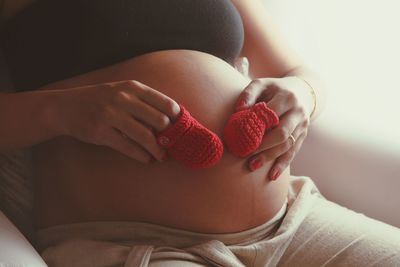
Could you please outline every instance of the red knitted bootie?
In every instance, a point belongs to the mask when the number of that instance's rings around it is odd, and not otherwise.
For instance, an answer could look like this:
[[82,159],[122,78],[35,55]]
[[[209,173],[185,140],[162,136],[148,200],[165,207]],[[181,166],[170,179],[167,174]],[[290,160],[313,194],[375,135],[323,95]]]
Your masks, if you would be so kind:
[[165,130],[158,134],[157,139],[159,145],[167,149],[168,154],[185,165],[193,169],[200,169],[210,167],[218,162],[222,156],[223,152],[223,145],[219,137],[201,124],[195,119],[190,114],[181,104],[180,106],[181,111],[178,120]]
[[279,118],[277,115],[272,109],[268,108],[266,102],[260,102],[245,110],[238,111],[231,116],[224,130],[224,140],[230,152],[235,155],[241,157],[246,157],[257,149],[261,143],[266,130],[279,124]]

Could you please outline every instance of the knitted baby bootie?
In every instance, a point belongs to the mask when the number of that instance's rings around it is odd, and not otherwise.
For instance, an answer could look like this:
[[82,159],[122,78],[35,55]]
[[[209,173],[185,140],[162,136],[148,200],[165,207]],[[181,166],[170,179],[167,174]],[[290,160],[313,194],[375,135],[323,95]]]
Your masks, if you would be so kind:
[[266,102],[260,102],[245,110],[238,111],[231,116],[224,130],[224,140],[230,152],[235,155],[241,157],[246,157],[257,149],[261,144],[265,131],[270,128],[279,124],[279,118],[275,112],[267,106]]
[[199,169],[211,167],[219,161],[223,153],[223,145],[219,137],[201,124],[195,119],[190,114],[184,107],[183,105],[180,105],[181,112],[176,122],[157,135],[157,141],[159,145],[167,149],[167,153],[175,159],[181,162],[185,165],[193,169]]

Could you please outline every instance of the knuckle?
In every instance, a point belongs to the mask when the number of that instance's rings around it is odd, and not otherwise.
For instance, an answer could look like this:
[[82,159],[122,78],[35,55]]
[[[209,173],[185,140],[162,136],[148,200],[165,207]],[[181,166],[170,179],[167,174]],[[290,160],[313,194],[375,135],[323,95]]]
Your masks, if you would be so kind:
[[289,137],[289,133],[284,129],[280,127],[276,129],[276,132],[279,140],[283,142],[287,140]]
[[129,96],[129,93],[133,93],[135,94],[142,88],[141,83],[135,80],[126,80],[121,83],[120,91],[125,92],[127,93],[125,94]]
[[153,134],[148,130],[144,130],[139,133],[139,135],[140,141],[144,143],[144,144],[148,144],[152,142],[153,140]]
[[298,104],[298,101],[296,96],[293,92],[289,91],[285,94],[287,94],[287,100],[289,104],[296,105]]
[[135,88],[140,87],[140,83],[138,81],[134,80],[126,80],[124,83],[130,88]]
[[129,94],[128,94],[121,89],[117,90],[116,89],[113,95],[112,96],[112,100],[111,98],[112,103],[117,105],[129,99]]
[[286,140],[288,141],[285,141],[284,146],[284,152],[288,153],[287,152],[292,148],[292,142],[290,140]]
[[252,80],[249,88],[258,87],[262,86],[264,83],[262,79],[261,78],[257,78],[253,80]]
[[160,115],[158,119],[159,121],[158,123],[163,129],[169,126],[170,122],[170,120],[168,116],[164,115]]

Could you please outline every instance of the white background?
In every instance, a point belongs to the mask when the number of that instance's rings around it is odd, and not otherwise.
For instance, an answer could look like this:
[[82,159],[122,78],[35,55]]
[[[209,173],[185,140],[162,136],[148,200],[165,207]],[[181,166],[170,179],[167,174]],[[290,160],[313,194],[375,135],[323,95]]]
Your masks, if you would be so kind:
[[329,130],[358,142],[365,142],[371,145],[376,145],[383,149],[400,150],[400,43],[400,1],[396,0],[268,0],[264,2],[287,39],[310,66],[314,68],[327,83],[329,91],[329,95],[327,108],[318,123],[326,123]]
[[328,87],[328,102],[324,113],[313,123],[308,137],[292,166],[292,174],[311,176],[325,197],[337,203],[363,213],[369,216],[400,227],[400,88],[399,83],[400,73],[400,0],[264,0],[266,7],[287,40],[303,58],[324,80]]

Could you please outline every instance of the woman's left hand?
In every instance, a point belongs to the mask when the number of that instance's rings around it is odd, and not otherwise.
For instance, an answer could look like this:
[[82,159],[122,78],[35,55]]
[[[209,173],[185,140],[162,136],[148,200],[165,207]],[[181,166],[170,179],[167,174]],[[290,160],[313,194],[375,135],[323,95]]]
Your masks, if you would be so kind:
[[268,161],[275,160],[268,174],[269,180],[276,180],[280,175],[289,165],[301,147],[306,137],[310,123],[310,114],[313,108],[312,96],[307,83],[298,77],[292,76],[281,78],[263,78],[254,80],[243,90],[238,99],[236,107],[237,111],[254,105],[255,103],[263,101],[267,103],[267,106],[276,112],[280,119],[279,125],[268,131],[266,133],[260,146],[256,151],[252,153],[248,161],[249,169],[253,171],[261,166]]

